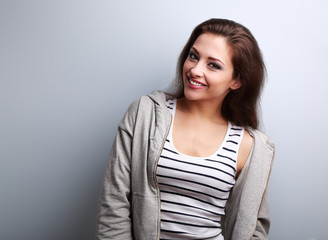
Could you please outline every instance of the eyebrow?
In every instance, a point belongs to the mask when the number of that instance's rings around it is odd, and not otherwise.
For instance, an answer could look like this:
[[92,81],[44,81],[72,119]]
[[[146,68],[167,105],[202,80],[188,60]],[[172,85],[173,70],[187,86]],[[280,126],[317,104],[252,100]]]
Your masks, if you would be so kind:
[[[221,62],[224,66],[225,65],[224,62],[219,59],[213,57],[209,57],[210,60],[213,60]],[[200,55],[197,49],[196,49],[193,45],[191,49],[197,53],[199,55]]]

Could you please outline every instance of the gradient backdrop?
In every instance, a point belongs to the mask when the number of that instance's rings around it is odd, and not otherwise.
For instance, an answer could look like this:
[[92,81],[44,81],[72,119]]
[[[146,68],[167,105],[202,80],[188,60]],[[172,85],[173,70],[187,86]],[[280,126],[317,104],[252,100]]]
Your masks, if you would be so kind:
[[193,28],[202,21],[215,17],[233,19],[247,26],[255,35],[263,52],[268,71],[268,79],[262,100],[264,125],[263,130],[276,142],[277,150],[275,163],[269,188],[271,199],[272,220],[271,239],[313,240],[326,239],[327,229],[326,224],[328,195],[327,188],[327,107],[328,97],[327,88],[328,22],[326,1],[278,0],[274,1],[248,0],[221,1],[171,0],[152,1],[102,0],[0,0],[0,240],[81,240],[94,239],[96,224],[97,203],[107,159],[118,123],[131,101],[156,89],[165,89],[174,77],[177,57]]

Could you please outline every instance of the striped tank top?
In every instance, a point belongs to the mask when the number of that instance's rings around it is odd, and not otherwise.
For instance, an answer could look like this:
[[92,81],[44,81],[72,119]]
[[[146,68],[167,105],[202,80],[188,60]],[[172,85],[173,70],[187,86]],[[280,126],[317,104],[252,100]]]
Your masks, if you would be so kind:
[[[172,139],[172,124],[159,160],[156,173],[161,195],[161,228],[160,239],[197,239],[220,240],[224,240],[220,224],[221,217],[225,214],[225,206],[231,190],[235,183],[238,151],[244,132],[244,128],[235,126],[228,122],[228,128],[224,139],[221,145],[214,154],[208,157],[199,157],[189,156],[178,152],[175,148]],[[170,110],[174,122],[174,118],[176,107],[176,99],[167,101],[167,106]]]

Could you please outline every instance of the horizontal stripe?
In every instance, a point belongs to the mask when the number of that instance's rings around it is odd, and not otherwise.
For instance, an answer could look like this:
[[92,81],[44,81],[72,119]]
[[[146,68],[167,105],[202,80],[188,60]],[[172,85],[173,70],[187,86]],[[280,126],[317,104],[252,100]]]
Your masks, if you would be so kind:
[[[222,233],[222,231],[219,232],[219,233],[213,236],[208,237],[204,238],[197,238],[197,240],[217,240],[217,237],[221,235]],[[168,233],[180,233],[180,232],[176,231],[173,231],[163,230],[162,229],[160,230]],[[162,238],[161,236],[160,240],[172,240],[172,238]],[[181,232],[181,234],[182,233],[184,232]],[[187,234],[189,233],[184,233]]]
[[177,168],[169,167],[158,164],[158,168],[159,167],[172,170],[186,173],[202,176],[209,178],[211,178],[225,183],[229,185],[233,185],[235,184],[226,181],[222,179],[209,175],[196,172],[189,171],[183,170]]
[[177,154],[178,154],[178,153],[174,151],[164,147],[163,149],[172,153]]
[[242,135],[238,134],[229,134],[230,138],[232,136],[239,136],[240,137]]
[[213,198],[220,200],[226,200],[229,198],[221,198],[208,194],[204,192],[201,192],[186,188],[184,188],[179,186],[163,183],[161,183],[159,182],[160,185],[165,186],[176,188],[191,192],[196,193],[207,196]]
[[237,145],[238,143],[238,142],[230,140],[225,141],[228,142],[229,142]]
[[236,153],[236,151],[225,147],[222,148],[225,150],[231,152]]
[[214,222],[215,223],[220,223],[220,221],[211,219],[210,218],[202,217],[198,215],[189,214],[180,212],[173,211],[167,210],[161,210],[161,212],[169,213],[173,214],[186,216],[195,218],[202,219]]
[[169,157],[161,155],[161,158],[163,158],[173,161],[185,164],[194,165],[192,166],[197,166],[205,168],[211,169],[222,172],[234,178],[235,176],[221,169],[214,167],[204,165],[200,164],[193,163],[184,161]]
[[[175,233],[179,233],[182,234],[180,233],[184,234],[188,234],[188,232],[179,231],[175,231],[171,230],[161,229],[161,232]],[[162,239],[164,238],[159,238]]]
[[215,226],[201,225],[193,224],[184,222],[174,221],[170,220],[162,219],[163,222],[176,223],[174,224],[186,225],[194,227],[207,228],[216,228],[219,226]]
[[223,216],[223,214],[220,214],[216,212],[210,211],[210,210],[195,206],[187,204],[186,204],[179,202],[174,202],[167,200],[163,200],[162,198],[161,202],[167,203],[175,205],[183,206],[185,207],[197,209],[202,211],[210,213],[214,215],[221,216]]
[[202,183],[194,181],[188,179],[184,179],[170,176],[157,174],[157,177],[167,178],[177,180],[188,182],[195,184],[197,184],[203,186],[219,191],[223,192],[227,193],[225,192],[230,192],[230,190],[225,190],[215,187],[211,185],[209,185]]
[[197,238],[197,240],[215,240],[216,238],[217,237],[221,235],[222,234],[222,230],[220,228],[221,231],[217,234],[213,236],[204,238]]
[[227,156],[221,155],[222,154],[217,154],[217,156],[228,159],[236,163],[236,160],[233,159]]
[[209,205],[222,209],[226,208],[224,206],[220,206],[204,200],[196,197],[185,194],[169,191],[163,190],[162,191],[161,189],[161,193],[166,193],[174,195],[176,195],[192,199],[198,201],[202,202]]
[[[222,229],[219,233],[214,235],[215,236],[211,236],[204,238],[197,238],[197,240],[216,240],[218,236],[220,236],[222,233]],[[173,231],[162,229],[161,228],[161,232],[171,233],[174,234],[183,234],[183,233],[187,235],[191,234],[193,235],[195,234],[190,233],[177,231]],[[160,240],[172,240],[172,238],[162,238],[161,236]],[[167,237],[169,237],[171,236],[168,234],[169,236],[165,236]]]
[[203,160],[209,161],[216,162],[224,165],[231,168],[232,169],[236,172],[235,166],[234,168],[233,166],[218,160],[209,159],[205,159]]

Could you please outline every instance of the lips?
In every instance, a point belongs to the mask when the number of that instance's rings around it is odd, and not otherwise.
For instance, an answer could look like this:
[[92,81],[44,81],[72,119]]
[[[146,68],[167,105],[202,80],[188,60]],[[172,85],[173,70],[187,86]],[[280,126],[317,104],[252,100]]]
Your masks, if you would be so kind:
[[194,88],[192,89],[197,89],[204,88],[206,85],[196,80],[192,79],[188,77],[187,79],[189,87]]
[[205,86],[205,85],[197,81],[190,79],[188,79],[189,83],[196,86]]

